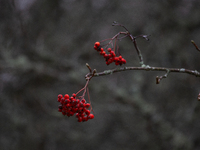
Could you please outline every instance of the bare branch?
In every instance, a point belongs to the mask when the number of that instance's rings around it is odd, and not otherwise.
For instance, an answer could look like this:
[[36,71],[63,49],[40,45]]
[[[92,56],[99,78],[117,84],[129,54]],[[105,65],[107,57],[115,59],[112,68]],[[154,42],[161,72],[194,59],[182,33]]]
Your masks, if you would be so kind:
[[191,40],[192,43],[199,52],[200,50],[193,40]]
[[114,21],[112,25],[113,26],[119,26],[123,27],[126,31],[127,32],[120,32],[113,37],[112,40],[115,38],[116,38],[121,34],[125,34],[124,38],[125,37],[126,37],[128,36],[131,40],[132,41],[137,52],[139,59],[141,67],[142,66],[144,65],[143,57],[141,52],[138,46],[137,47],[136,38],[141,37],[142,37],[148,41],[149,41],[149,40],[148,36],[151,36],[149,35],[141,35],[135,36],[131,35],[131,34],[127,28],[123,25],[118,23],[119,22]]
[[151,67],[147,65],[148,66],[140,67],[123,67],[110,70],[106,70],[102,72],[97,72],[93,74],[88,74],[88,76],[98,77],[99,76],[109,75],[117,72],[132,70],[136,70],[153,71],[164,71],[167,73],[164,75],[159,77],[158,75],[156,78],[156,83],[159,84],[161,80],[161,79],[166,78],[167,78],[167,77],[171,72],[178,73],[184,73],[196,76],[196,77],[200,77],[200,72],[199,72],[196,70],[191,70],[183,68],[173,68],[157,67]]

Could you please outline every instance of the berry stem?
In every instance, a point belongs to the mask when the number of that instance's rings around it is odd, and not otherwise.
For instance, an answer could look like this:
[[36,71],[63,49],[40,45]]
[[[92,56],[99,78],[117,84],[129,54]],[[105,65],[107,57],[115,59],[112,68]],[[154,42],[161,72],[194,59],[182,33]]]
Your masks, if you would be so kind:
[[[81,97],[80,95],[81,98],[84,97],[86,92],[89,81],[88,79],[84,87],[75,94],[78,95],[82,90],[83,92],[83,93]],[[83,90],[84,90],[85,91],[83,91]]]

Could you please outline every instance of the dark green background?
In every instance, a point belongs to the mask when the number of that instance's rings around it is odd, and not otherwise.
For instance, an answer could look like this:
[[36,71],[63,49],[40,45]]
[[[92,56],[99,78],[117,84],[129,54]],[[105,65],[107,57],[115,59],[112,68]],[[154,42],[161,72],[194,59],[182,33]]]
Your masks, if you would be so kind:
[[[124,31],[123,28],[110,26],[114,20],[125,25],[133,35],[150,34],[150,42],[138,38],[138,44],[143,54],[145,64],[152,66],[185,68],[200,71],[200,54],[189,41],[194,40],[200,47],[200,0],[139,0],[55,0],[0,0],[0,122],[0,150],[7,150],[87,150],[177,150],[200,150],[200,103],[196,100],[200,89],[199,79],[192,75],[172,73],[158,85],[155,82],[156,76],[164,75],[164,72],[128,71],[91,79],[89,84],[90,96],[95,115],[95,119],[82,123],[78,123],[75,117],[65,117],[57,111],[58,104],[57,95],[66,93],[71,94],[81,89],[85,84],[85,75],[89,72],[85,64],[89,63],[92,69],[97,69],[99,72],[117,67],[113,64],[107,66],[104,60],[93,48],[94,42],[110,38],[120,31]],[[119,44],[121,53],[127,61],[126,66],[139,66],[139,60],[133,45],[129,39],[124,39]]]

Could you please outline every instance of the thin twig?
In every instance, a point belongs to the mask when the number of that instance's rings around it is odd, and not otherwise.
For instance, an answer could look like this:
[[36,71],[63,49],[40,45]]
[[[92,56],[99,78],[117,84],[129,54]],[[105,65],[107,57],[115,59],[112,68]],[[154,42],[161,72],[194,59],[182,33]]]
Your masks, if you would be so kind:
[[156,79],[156,84],[159,84],[160,82],[163,78],[167,78],[170,72],[169,70],[166,70],[166,74],[162,76],[157,76]]
[[193,40],[191,40],[192,43],[199,52],[200,50]]
[[111,39],[116,38],[121,34],[125,34],[124,38],[125,37],[128,36],[131,40],[133,43],[139,58],[140,64],[142,66],[144,66],[144,63],[142,54],[138,46],[137,47],[136,38],[141,37],[145,38],[148,42],[149,38],[148,40],[148,35],[141,35],[135,36],[131,35],[131,34],[127,28],[123,25],[118,23],[115,21],[114,21],[112,25],[115,26],[119,26],[123,27],[126,31],[127,32],[120,32]]

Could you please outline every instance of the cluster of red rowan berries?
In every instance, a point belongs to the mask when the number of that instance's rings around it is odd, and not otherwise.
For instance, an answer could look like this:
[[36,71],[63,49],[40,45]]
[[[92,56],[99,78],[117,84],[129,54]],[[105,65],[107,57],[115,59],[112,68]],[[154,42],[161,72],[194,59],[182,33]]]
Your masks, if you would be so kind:
[[90,108],[90,104],[85,101],[87,100],[83,99],[78,99],[76,96],[76,94],[72,94],[72,95],[70,98],[68,94],[65,94],[64,96],[61,94],[58,95],[58,100],[56,101],[60,102],[61,105],[59,105],[58,110],[60,112],[62,112],[62,114],[67,116],[69,117],[74,115],[75,114],[78,119],[78,122],[82,122],[87,121],[94,118],[94,117],[93,113],[92,115],[89,109]]
[[109,53],[110,54],[106,54],[106,51],[105,53],[104,49],[100,44],[100,42],[95,42],[94,47],[94,49],[98,51],[99,53],[100,51],[100,55],[102,55],[105,59],[107,65],[112,64],[110,63],[115,62],[115,65],[121,65],[126,63],[126,60],[124,58],[123,59],[121,55],[117,57],[115,53],[111,48],[107,48],[107,50]]

